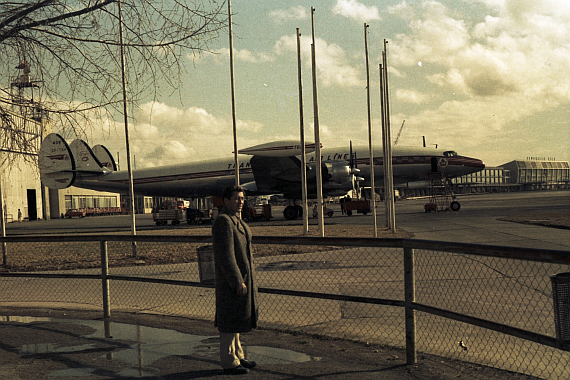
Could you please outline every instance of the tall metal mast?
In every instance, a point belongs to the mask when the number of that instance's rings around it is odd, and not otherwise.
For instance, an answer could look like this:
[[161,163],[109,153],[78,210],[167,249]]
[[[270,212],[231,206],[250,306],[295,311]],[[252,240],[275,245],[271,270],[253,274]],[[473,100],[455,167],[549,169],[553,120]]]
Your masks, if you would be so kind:
[[366,68],[366,79],[367,101],[368,132],[369,142],[370,171],[371,195],[372,200],[373,222],[373,236],[374,238],[378,237],[377,232],[377,217],[376,210],[375,193],[374,164],[373,143],[372,139],[371,116],[370,89],[369,57],[368,50],[368,25],[364,23],[365,50]]
[[[124,48],[123,35],[122,12],[121,1],[119,0],[118,5],[119,30],[120,46],[120,55],[122,79],[123,107],[126,147],[127,165],[128,169],[129,189],[131,216],[131,231],[133,236],[136,236],[136,229],[135,206],[134,192],[133,177],[131,159],[129,133],[128,123],[127,104],[126,78],[125,71],[125,65]],[[137,256],[137,251],[136,242],[133,241],[132,246],[133,256]]]
[[304,120],[304,112],[302,90],[302,74],[301,70],[302,66],[301,55],[301,36],[300,29],[297,27],[297,42],[298,64],[298,75],[299,97],[300,127],[301,157],[301,173],[302,195],[303,221],[303,235],[308,234],[308,211],[307,196],[306,173],[306,150],[305,143]]
[[230,66],[231,95],[232,111],[233,139],[234,154],[235,176],[235,184],[238,185],[240,184],[239,170],[239,165],[237,143],[237,129],[235,99],[235,91],[234,72],[233,49],[232,15],[231,8],[231,0],[228,0],[228,11],[229,33]]
[[312,73],[313,95],[314,121],[315,149],[317,198],[317,214],[320,237],[324,237],[324,221],[323,208],[322,185],[322,180],[321,153],[319,124],[318,107],[317,82],[316,73],[315,39],[315,31],[314,16],[315,8],[311,6],[312,32],[312,42],[311,49],[312,55]]

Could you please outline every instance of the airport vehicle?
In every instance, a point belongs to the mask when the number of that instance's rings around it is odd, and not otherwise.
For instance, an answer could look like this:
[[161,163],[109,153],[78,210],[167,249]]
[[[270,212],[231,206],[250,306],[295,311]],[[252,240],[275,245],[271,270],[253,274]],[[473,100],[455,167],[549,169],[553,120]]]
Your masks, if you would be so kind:
[[70,218],[77,217],[82,218],[86,216],[86,212],[82,210],[76,209],[68,209],[64,215],[66,218]]
[[[47,136],[42,143],[38,157],[41,180],[49,188],[60,189],[72,186],[96,190],[126,193],[128,189],[128,172],[118,170],[109,150],[99,144],[92,149],[81,139],[74,140],[70,145],[58,134],[53,133]],[[133,170],[134,193],[142,195],[189,198],[219,196],[224,187],[235,184],[235,164],[233,158],[215,159],[161,167]],[[298,156],[302,151],[298,141],[276,141],[240,150],[239,166],[240,178],[249,195],[281,194],[289,200],[301,199],[301,162]],[[399,147],[393,147],[393,163],[394,183],[399,184],[414,181],[427,181],[431,172],[440,170],[437,163],[444,157],[447,163],[445,173],[448,179],[482,170],[486,166],[481,160],[457,155],[455,151],[421,147]],[[357,184],[370,187],[370,160],[367,147],[355,147],[353,151],[347,146],[343,148],[321,149],[323,197],[343,196]],[[316,164],[314,154],[315,144],[308,144],[306,150],[309,157],[306,167],[308,195],[310,199],[316,198]],[[376,183],[383,183],[383,156],[378,153],[374,157]],[[294,219],[303,213],[300,207],[292,204],[285,208],[284,214],[287,219]],[[379,147],[373,151],[382,152]]]
[[242,211],[242,218],[247,221],[269,221],[272,217],[272,210],[270,204],[265,204],[261,205],[257,205],[253,207],[249,207],[243,210]]
[[[334,215],[334,210],[326,205],[323,205],[323,214],[328,216],[331,217]],[[313,217],[317,217],[318,215],[317,205],[315,203],[315,206],[313,208]]]
[[191,208],[186,208],[186,220],[188,224],[197,224],[212,223],[213,218],[212,217],[212,211],[208,210],[203,210]]
[[167,225],[169,221],[174,225],[180,224],[181,221],[186,219],[185,212],[184,208],[179,206],[177,201],[167,200],[162,203],[157,209],[153,210],[153,220],[157,226]]
[[353,211],[366,215],[370,212],[372,212],[371,207],[371,200],[350,200],[345,200],[343,204],[344,209],[347,215],[350,216],[353,214]]
[[457,200],[457,198],[453,192],[452,186],[450,182],[443,173],[434,173],[430,179],[430,190],[429,203],[425,204],[424,207],[425,212],[429,212],[433,211],[437,212],[442,211],[459,211],[460,207],[460,204]]

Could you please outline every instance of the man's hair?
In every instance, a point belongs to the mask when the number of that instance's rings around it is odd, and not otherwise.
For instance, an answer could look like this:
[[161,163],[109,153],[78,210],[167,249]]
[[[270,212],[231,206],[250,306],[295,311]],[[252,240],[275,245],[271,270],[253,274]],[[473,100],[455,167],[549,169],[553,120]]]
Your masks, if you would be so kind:
[[223,199],[231,199],[233,195],[233,193],[238,192],[243,192],[245,196],[245,189],[241,186],[237,185],[233,185],[224,189],[222,196]]

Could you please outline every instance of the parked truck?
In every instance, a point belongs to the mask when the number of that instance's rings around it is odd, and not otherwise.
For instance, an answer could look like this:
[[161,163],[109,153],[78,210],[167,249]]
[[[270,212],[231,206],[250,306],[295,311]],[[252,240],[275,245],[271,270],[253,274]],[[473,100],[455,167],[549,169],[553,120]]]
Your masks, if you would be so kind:
[[174,225],[180,224],[180,222],[186,219],[185,211],[183,207],[179,206],[178,202],[176,201],[167,200],[162,203],[158,209],[153,210],[153,221],[159,226],[167,225],[169,221]]
[[213,219],[213,210],[203,210],[191,208],[186,208],[186,220],[188,224],[198,224],[211,223]]

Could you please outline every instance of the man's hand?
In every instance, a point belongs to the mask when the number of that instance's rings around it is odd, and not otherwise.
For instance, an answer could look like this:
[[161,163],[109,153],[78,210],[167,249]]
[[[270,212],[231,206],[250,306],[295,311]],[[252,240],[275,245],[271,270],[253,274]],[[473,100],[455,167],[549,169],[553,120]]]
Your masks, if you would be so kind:
[[247,287],[244,282],[237,288],[237,295],[240,296],[246,296],[247,294]]

